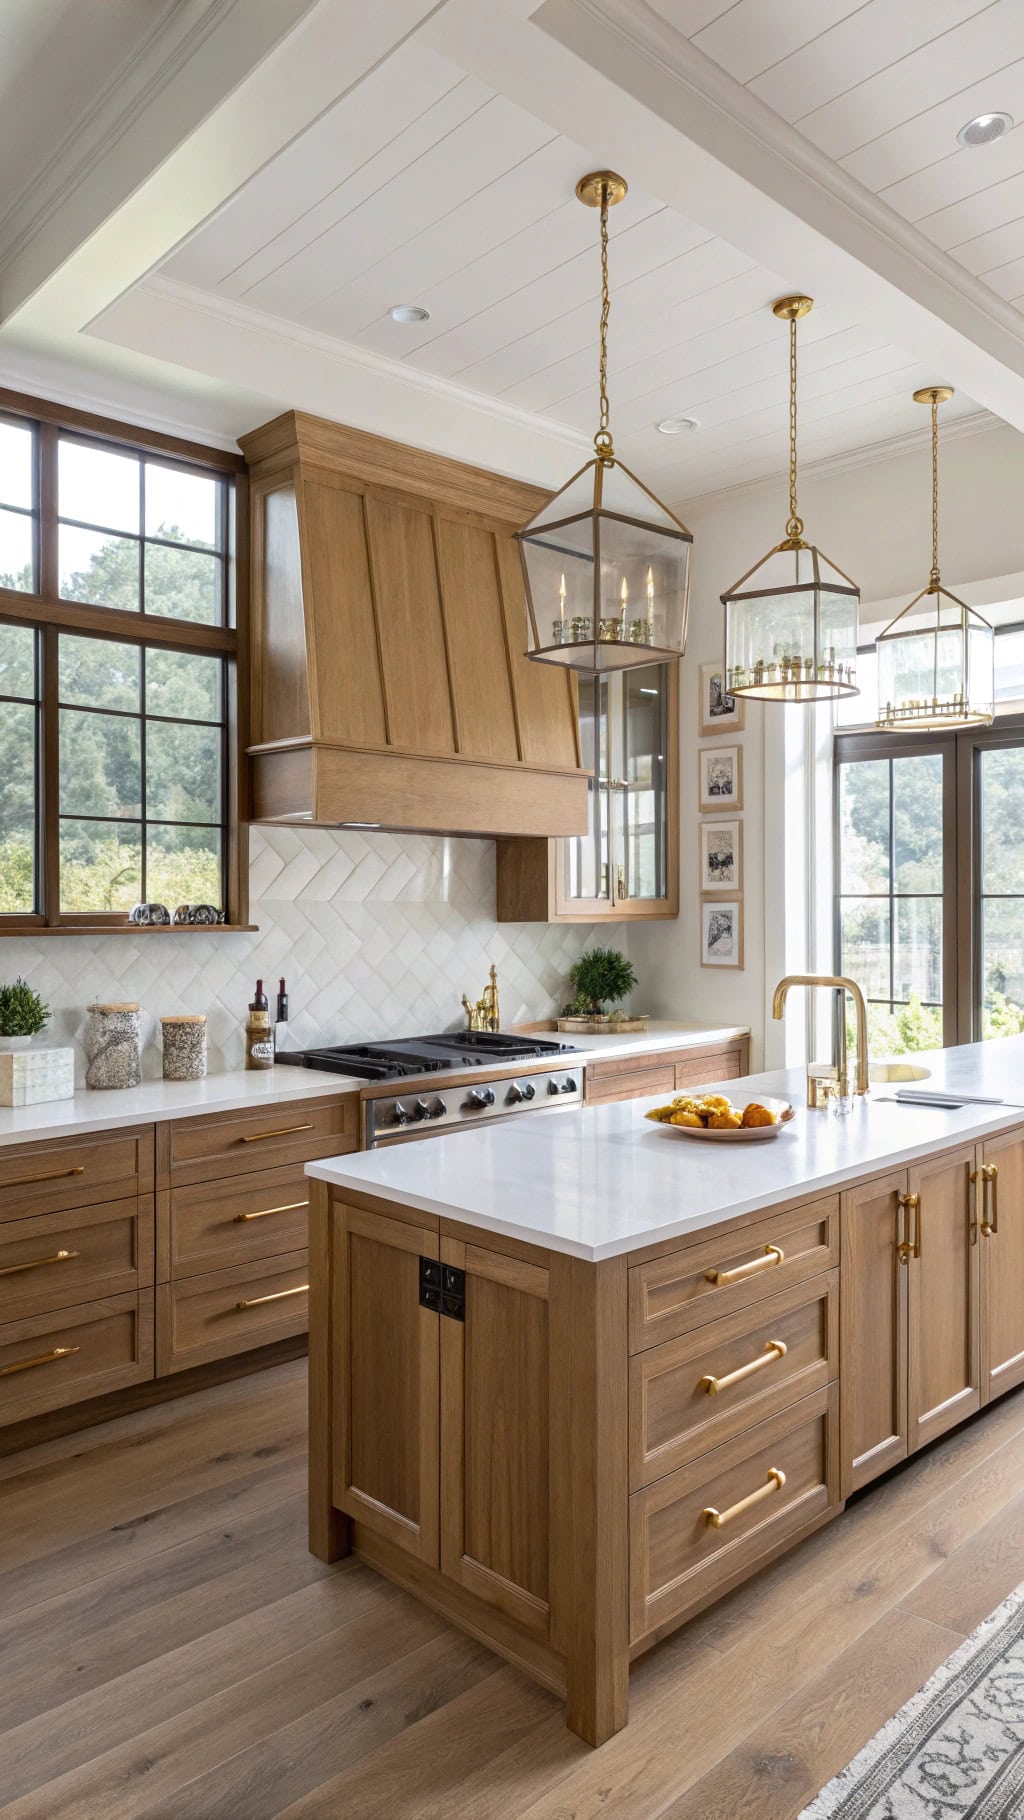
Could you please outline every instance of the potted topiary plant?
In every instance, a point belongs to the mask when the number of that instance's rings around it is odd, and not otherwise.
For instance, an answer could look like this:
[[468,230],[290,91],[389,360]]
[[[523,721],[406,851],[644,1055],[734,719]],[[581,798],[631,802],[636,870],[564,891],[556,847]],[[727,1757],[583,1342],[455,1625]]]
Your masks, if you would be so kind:
[[632,1017],[622,1010],[608,1012],[607,1007],[625,999],[637,984],[635,971],[625,955],[616,950],[596,947],[584,952],[570,969],[569,978],[574,994],[558,1020],[558,1029],[578,1032],[621,1032],[646,1030],[647,1016]]
[[33,1038],[44,1029],[51,1015],[50,1008],[20,975],[13,983],[0,985],[0,1052],[11,1052],[27,1048]]

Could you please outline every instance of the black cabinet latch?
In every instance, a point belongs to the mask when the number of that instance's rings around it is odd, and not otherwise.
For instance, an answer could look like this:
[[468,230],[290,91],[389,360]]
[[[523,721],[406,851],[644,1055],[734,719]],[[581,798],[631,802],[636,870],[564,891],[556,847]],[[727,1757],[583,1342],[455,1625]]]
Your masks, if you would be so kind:
[[419,1302],[421,1306],[455,1320],[465,1321],[466,1275],[465,1271],[431,1258],[421,1256],[419,1260]]

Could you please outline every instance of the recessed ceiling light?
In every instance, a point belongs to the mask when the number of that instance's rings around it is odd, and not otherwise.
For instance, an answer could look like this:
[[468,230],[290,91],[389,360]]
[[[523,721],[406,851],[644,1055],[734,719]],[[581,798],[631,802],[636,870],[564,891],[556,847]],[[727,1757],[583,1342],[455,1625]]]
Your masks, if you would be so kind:
[[400,304],[391,307],[389,312],[391,319],[397,323],[405,324],[420,323],[429,320],[430,316],[429,310],[421,306]]
[[970,148],[989,144],[1005,135],[1014,125],[1013,117],[1005,112],[992,112],[982,114],[968,121],[957,133],[959,143]]
[[696,418],[686,415],[676,415],[667,417],[656,424],[656,428],[659,432],[666,435],[677,435],[691,433],[699,429],[699,422]]

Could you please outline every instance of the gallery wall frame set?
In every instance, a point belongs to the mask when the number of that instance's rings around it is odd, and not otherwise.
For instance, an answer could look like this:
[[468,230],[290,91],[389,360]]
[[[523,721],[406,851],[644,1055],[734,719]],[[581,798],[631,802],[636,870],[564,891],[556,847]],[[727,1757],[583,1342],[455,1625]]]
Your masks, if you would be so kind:
[[729,696],[725,690],[725,662],[709,662],[699,666],[699,733],[705,737],[745,730],[745,704],[743,698]]
[[700,914],[701,965],[706,967],[743,969],[743,901],[741,896],[735,894],[731,897],[700,897]]
[[701,896],[728,893],[740,895],[743,889],[743,820],[738,816],[725,818],[714,817],[698,824],[699,843],[700,889]]
[[702,747],[698,749],[698,805],[700,813],[719,812],[741,809],[743,805],[742,774],[743,748],[738,745]]

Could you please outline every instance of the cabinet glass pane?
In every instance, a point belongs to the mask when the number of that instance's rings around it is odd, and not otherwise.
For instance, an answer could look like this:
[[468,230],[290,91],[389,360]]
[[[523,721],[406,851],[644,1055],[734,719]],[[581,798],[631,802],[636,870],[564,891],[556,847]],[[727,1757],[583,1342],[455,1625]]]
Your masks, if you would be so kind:
[[631,899],[655,900],[665,897],[667,889],[667,819],[666,808],[668,671],[664,664],[631,670],[622,676],[624,773],[619,785],[622,821],[625,890]]
[[608,896],[610,887],[608,803],[609,746],[608,703],[609,679],[597,676],[581,676],[579,680],[579,708],[582,760],[584,768],[593,772],[588,797],[589,830],[586,835],[567,839],[565,843],[566,891],[570,899],[591,900]]

